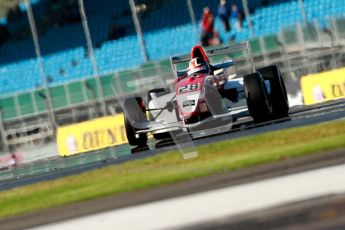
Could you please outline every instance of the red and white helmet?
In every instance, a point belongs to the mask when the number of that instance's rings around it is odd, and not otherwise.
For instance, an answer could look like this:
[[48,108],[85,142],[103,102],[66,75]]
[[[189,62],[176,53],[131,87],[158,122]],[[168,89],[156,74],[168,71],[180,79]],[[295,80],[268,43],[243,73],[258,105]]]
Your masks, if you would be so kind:
[[189,62],[189,66],[187,70],[188,77],[189,76],[191,76],[202,73],[205,74],[209,74],[210,70],[209,64],[206,61],[199,57],[198,57],[191,59],[191,61]]

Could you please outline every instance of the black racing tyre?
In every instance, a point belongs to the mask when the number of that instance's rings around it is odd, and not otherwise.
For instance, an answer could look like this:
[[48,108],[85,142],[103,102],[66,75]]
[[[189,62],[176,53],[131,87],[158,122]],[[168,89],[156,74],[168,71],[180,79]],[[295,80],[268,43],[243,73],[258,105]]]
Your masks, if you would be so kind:
[[244,86],[246,98],[250,115],[253,117],[255,123],[265,122],[271,119],[272,115],[272,108],[271,101],[262,77],[260,73],[257,72],[244,76]]
[[141,97],[132,97],[134,98],[129,98],[125,99],[124,104],[124,119],[125,129],[128,141],[130,145],[137,146],[146,146],[147,144],[147,134],[141,134],[137,135],[136,132],[138,129],[132,126],[133,122],[137,122],[138,123],[147,121],[145,112],[140,105],[144,102],[143,101]]
[[270,84],[271,91],[270,96],[272,103],[273,119],[277,119],[288,116],[289,109],[289,105],[288,100],[285,84],[281,75],[279,68],[275,65],[271,65],[271,66],[264,67],[257,70],[262,76],[264,80],[269,80]]

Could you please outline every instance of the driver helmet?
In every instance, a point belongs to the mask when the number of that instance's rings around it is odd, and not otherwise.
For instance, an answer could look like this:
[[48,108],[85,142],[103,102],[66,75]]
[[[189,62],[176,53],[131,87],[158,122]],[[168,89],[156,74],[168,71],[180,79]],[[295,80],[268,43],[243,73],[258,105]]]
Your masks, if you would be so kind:
[[188,76],[192,76],[198,74],[209,74],[210,70],[210,66],[209,65],[206,61],[199,57],[198,57],[191,59],[191,61],[189,62],[189,66],[187,70],[187,72]]

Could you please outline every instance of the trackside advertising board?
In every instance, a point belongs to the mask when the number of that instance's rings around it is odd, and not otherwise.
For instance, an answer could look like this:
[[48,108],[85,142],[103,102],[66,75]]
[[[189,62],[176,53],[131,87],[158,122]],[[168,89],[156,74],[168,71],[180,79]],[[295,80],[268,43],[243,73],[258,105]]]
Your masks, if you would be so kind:
[[61,127],[57,128],[57,139],[58,151],[61,156],[68,156],[100,149],[113,146],[122,144],[127,142],[124,125],[124,119],[123,114],[119,114],[115,116],[108,116],[91,120],[89,121],[79,123]]
[[309,105],[322,102],[336,99],[345,98],[345,68],[339,69],[322,73],[309,75],[302,77],[301,82],[301,86],[303,94],[304,100],[305,105]]

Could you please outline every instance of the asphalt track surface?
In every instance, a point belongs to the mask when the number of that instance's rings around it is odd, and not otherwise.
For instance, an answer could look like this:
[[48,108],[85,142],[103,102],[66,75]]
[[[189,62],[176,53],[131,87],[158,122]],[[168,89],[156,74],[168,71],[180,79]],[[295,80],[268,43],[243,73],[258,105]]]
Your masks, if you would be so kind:
[[[148,189],[144,191],[130,193],[114,197],[108,197],[86,202],[54,208],[46,211],[0,220],[1,229],[20,229],[54,222],[103,211],[140,204],[193,193],[239,184],[296,172],[300,172],[336,164],[345,163],[345,150],[341,150],[333,152],[316,154],[311,156],[259,166],[252,168],[195,180],[191,182],[184,182],[173,185],[164,186],[157,189]],[[278,212],[274,209],[265,211],[266,215],[259,216],[251,214],[233,219],[220,221],[203,225],[201,229],[227,229],[231,227],[235,229],[271,229],[281,226],[295,226],[290,229],[296,229],[308,220],[314,219],[319,215],[306,215],[313,210],[333,210],[331,217],[337,221],[327,221],[322,225],[327,227],[319,229],[344,229],[344,213],[345,197],[328,197],[312,201],[306,201],[305,205],[301,208],[300,204],[296,205],[292,204],[286,207],[278,207],[279,210],[285,210],[287,214],[283,212]],[[290,110],[290,119],[258,126],[254,125],[250,119],[244,119],[234,125],[234,131],[221,135],[195,140],[195,145],[206,144],[239,137],[263,133],[271,131],[341,119],[345,118],[345,100],[337,101],[314,106],[294,108]],[[166,142],[166,146],[131,155],[122,159],[111,159],[56,171],[47,174],[1,182],[0,189],[4,190],[15,187],[74,174],[109,165],[118,164],[132,160],[163,153],[176,147]],[[297,213],[298,209],[303,218],[289,218],[291,212]],[[196,230],[202,226],[195,226]],[[330,227],[329,223],[335,225]],[[323,220],[319,217],[318,221]],[[274,216],[278,218],[269,218]]]
[[[206,138],[201,138],[193,141],[194,146],[213,143],[226,140],[273,131],[302,126],[315,124],[340,119],[345,119],[345,100],[340,100],[311,106],[301,106],[290,109],[289,118],[274,122],[269,122],[265,124],[255,125],[249,117],[241,119],[234,123],[232,132],[224,133],[218,135],[209,136]],[[151,149],[131,154],[130,153],[130,146],[127,145],[123,151],[128,152],[124,157],[108,157],[100,159],[95,159],[94,161],[83,164],[66,166],[59,168],[54,168],[56,164],[65,164],[64,161],[82,158],[86,156],[97,156],[98,153],[76,155],[66,159],[59,157],[49,160],[45,162],[50,169],[36,174],[0,181],[0,191],[10,189],[16,187],[43,181],[55,179],[84,172],[95,169],[111,165],[119,164],[133,160],[147,157],[158,154],[163,154],[168,151],[177,149],[172,140],[149,143]],[[116,152],[116,147],[112,150]]]

